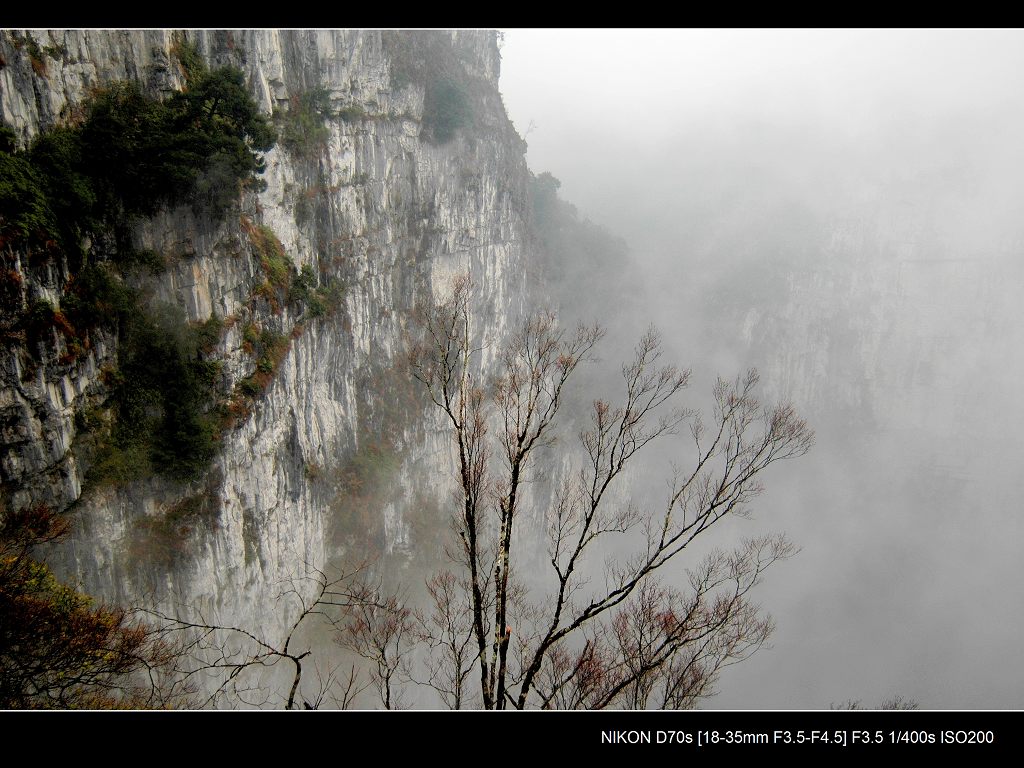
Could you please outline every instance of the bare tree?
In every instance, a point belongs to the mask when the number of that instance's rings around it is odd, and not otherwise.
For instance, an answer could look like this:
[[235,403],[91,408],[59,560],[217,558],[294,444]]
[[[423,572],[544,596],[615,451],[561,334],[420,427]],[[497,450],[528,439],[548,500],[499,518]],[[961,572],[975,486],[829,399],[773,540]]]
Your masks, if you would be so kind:
[[450,709],[461,709],[473,700],[470,679],[477,657],[474,651],[472,609],[467,598],[469,591],[466,584],[462,582],[448,569],[435,574],[426,584],[429,602],[427,610],[416,610],[413,615],[413,630],[416,643],[425,645],[425,677],[419,680],[413,671],[409,672],[410,680],[416,684],[432,688]]
[[[311,591],[305,583],[290,583],[278,598],[297,603],[299,611],[281,642],[274,642],[249,629],[210,622],[201,617],[197,620],[189,620],[151,610],[144,612],[161,623],[163,636],[175,638],[180,650],[177,677],[183,681],[206,680],[203,684],[193,686],[205,692],[205,698],[196,703],[201,707],[240,703],[256,707],[283,705],[285,709],[317,709],[329,698],[337,708],[348,708],[367,684],[360,684],[355,664],[351,666],[346,678],[338,675],[339,664],[324,670],[313,659],[317,685],[314,694],[302,693],[303,662],[311,657],[313,648],[307,643],[299,643],[300,631],[311,618],[319,618],[332,627],[343,628],[355,617],[384,606],[379,603],[379,593],[365,584],[361,578],[365,568],[361,566],[329,579],[323,571],[315,570],[315,588]],[[252,675],[283,661],[291,665],[292,675],[287,694],[275,699],[277,693]]]
[[367,592],[348,606],[343,617],[335,623],[339,630],[336,641],[339,645],[356,653],[368,662],[371,682],[378,692],[381,702],[386,710],[403,708],[402,685],[407,679],[404,674],[403,661],[410,650],[414,639],[412,618],[410,612],[398,595],[383,593],[378,589]]
[[[720,670],[758,650],[773,628],[747,597],[767,566],[793,551],[782,536],[747,542],[734,552],[713,554],[691,574],[688,594],[661,582],[660,576],[696,538],[727,516],[743,513],[749,500],[761,492],[760,476],[772,463],[804,454],[813,442],[812,432],[787,404],[764,409],[754,395],[758,377],[754,371],[733,383],[717,382],[713,417],[706,424],[698,414],[672,407],[689,380],[689,372],[661,363],[661,340],[652,329],[640,340],[633,360],[622,367],[623,399],[619,406],[595,400],[588,425],[580,433],[582,467],[560,484],[550,509],[544,511],[550,588],[542,594],[517,582],[515,532],[533,467],[542,448],[552,443],[569,382],[604,335],[597,326],[562,330],[552,312],[529,316],[498,357],[496,378],[482,381],[470,306],[471,284],[465,276],[455,281],[451,295],[422,314],[423,337],[410,355],[411,368],[451,430],[457,458],[459,511],[452,522],[458,542],[451,554],[464,576],[442,575],[431,581],[432,612],[417,624],[433,653],[426,680],[451,706],[468,702],[465,682],[474,669],[480,680],[478,703],[489,709],[540,707],[688,707],[711,692]],[[689,470],[676,470],[666,502],[659,509],[618,502],[613,491],[637,455],[651,443],[687,428],[694,452]],[[595,578],[592,559],[605,540],[629,546],[631,555],[607,561]]]

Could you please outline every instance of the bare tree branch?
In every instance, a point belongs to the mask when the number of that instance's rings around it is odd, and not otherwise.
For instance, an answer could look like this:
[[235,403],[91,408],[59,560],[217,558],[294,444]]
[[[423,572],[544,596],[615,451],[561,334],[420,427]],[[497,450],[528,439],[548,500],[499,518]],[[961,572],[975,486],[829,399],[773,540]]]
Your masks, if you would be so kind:
[[[593,404],[590,426],[579,434],[583,462],[577,474],[562,479],[543,518],[554,588],[548,600],[533,605],[514,584],[516,522],[538,448],[552,444],[567,385],[604,335],[599,327],[579,327],[572,334],[560,329],[552,312],[528,317],[499,355],[497,376],[488,388],[478,383],[472,341],[471,284],[460,277],[448,298],[422,313],[423,338],[411,354],[411,369],[449,425],[458,457],[460,510],[454,526],[460,545],[456,562],[465,569],[465,581],[449,573],[431,582],[432,611],[416,618],[418,634],[431,650],[424,680],[451,706],[465,705],[465,682],[475,666],[480,676],[480,700],[484,708],[646,706],[685,707],[711,692],[721,668],[745,658],[762,646],[773,626],[746,597],[768,565],[792,553],[792,547],[780,537],[751,541],[732,554],[715,554],[692,575],[689,595],[659,583],[656,577],[698,537],[726,516],[745,514],[747,503],[763,490],[759,478],[772,463],[807,453],[814,435],[788,404],[764,408],[755,396],[758,375],[753,370],[731,384],[720,379],[714,389],[715,407],[710,423],[673,403],[689,382],[689,371],[661,363],[662,341],[652,328],[640,339],[633,359],[622,366],[623,400],[617,407],[598,399]],[[685,426],[695,454],[690,469],[676,472],[667,502],[662,510],[614,501],[610,492],[642,450]],[[631,556],[606,563],[602,589],[588,581],[597,540],[637,543]],[[511,629],[513,612],[523,621],[517,634]]]
[[325,675],[315,666],[319,687],[313,696],[302,696],[303,662],[313,654],[310,647],[295,648],[301,630],[311,617],[319,617],[333,626],[348,612],[372,605],[376,597],[361,580],[365,565],[332,578],[315,568],[313,596],[301,587],[301,580],[289,582],[278,598],[298,603],[299,611],[281,642],[275,643],[246,628],[209,622],[202,617],[192,620],[147,609],[145,614],[159,622],[165,635],[175,637],[181,650],[177,672],[182,681],[202,680],[206,683],[200,687],[207,692],[199,707],[212,706],[228,698],[228,703],[238,701],[250,706],[264,706],[276,704],[273,693],[257,679],[253,680],[249,674],[285,661],[292,665],[292,678],[287,694],[278,705],[288,709],[299,709],[299,698],[309,708],[317,708],[328,695],[348,707],[358,691],[354,667],[338,700],[331,689],[338,683],[334,668]]

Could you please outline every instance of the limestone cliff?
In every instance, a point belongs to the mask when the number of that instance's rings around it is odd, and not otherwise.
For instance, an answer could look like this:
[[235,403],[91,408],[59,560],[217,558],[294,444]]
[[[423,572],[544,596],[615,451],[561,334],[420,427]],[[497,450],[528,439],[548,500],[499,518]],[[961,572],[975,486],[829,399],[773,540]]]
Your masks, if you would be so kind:
[[[287,344],[265,387],[222,434],[216,456],[204,477],[189,484],[153,477],[122,485],[86,482],[90,455],[84,415],[108,395],[104,374],[116,361],[117,335],[97,332],[84,356],[63,356],[59,333],[40,365],[28,364],[24,349],[5,347],[0,382],[0,427],[3,435],[2,480],[8,505],[46,502],[75,515],[74,537],[50,558],[63,575],[102,599],[200,611],[223,622],[262,627],[270,634],[291,616],[269,610],[283,585],[344,552],[401,556],[390,562],[400,564],[430,548],[436,532],[423,518],[438,490],[429,478],[448,460],[444,434],[430,428],[394,366],[399,366],[414,304],[445,290],[453,274],[471,272],[486,336],[498,341],[526,303],[529,286],[525,146],[507,118],[497,88],[499,57],[495,35],[486,32],[262,31],[7,31],[0,34],[0,116],[23,144],[56,125],[76,120],[76,111],[95,89],[120,80],[136,81],[152,96],[165,96],[185,86],[182,46],[198,52],[209,66],[237,65],[262,113],[275,116],[283,137],[267,155],[264,192],[247,191],[223,220],[204,219],[185,207],[162,211],[135,227],[134,242],[165,257],[166,271],[140,280],[151,301],[177,304],[193,324],[217,315],[224,325],[212,357],[221,362],[221,390],[230,394],[260,366],[247,333],[270,330]],[[334,311],[316,313],[259,293],[267,278],[260,257],[268,237],[279,239],[292,274],[309,274],[317,286],[343,286]],[[58,259],[21,284],[21,302],[43,297],[59,307],[70,267]],[[313,142],[287,141],[287,128],[314,93],[324,105]],[[439,118],[435,79],[443,75],[458,86],[458,121]]]

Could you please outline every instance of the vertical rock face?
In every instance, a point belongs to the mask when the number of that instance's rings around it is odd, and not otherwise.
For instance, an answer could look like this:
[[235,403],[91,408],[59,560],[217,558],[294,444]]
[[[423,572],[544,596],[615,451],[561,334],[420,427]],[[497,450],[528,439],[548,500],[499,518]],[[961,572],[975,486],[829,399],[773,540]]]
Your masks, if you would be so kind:
[[[0,426],[3,431],[2,477],[7,504],[47,503],[75,513],[75,536],[50,558],[62,574],[102,599],[151,605],[176,612],[198,611],[220,622],[262,627],[270,638],[292,618],[289,607],[273,602],[288,584],[354,547],[406,561],[433,536],[421,516],[426,495],[438,497],[435,478],[449,459],[444,434],[430,429],[400,370],[413,307],[445,291],[453,275],[470,272],[484,337],[499,341],[527,302],[526,200],[528,176],[523,143],[506,116],[497,89],[499,55],[493,33],[383,33],[371,31],[260,31],[221,32],[118,31],[4,32],[0,37],[0,117],[25,142],[56,124],[70,120],[93,89],[118,80],[132,80],[157,97],[184,87],[184,73],[175,48],[187,40],[210,66],[239,66],[261,111],[276,115],[282,138],[267,156],[266,191],[243,193],[241,207],[215,223],[184,208],[165,211],[137,226],[135,241],[164,255],[170,268],[144,281],[145,296],[182,307],[190,322],[222,317],[226,329],[216,349],[225,393],[255,371],[257,363],[245,338],[247,328],[272,330],[291,344],[254,406],[222,434],[217,455],[206,477],[187,486],[157,478],[117,487],[89,486],[79,426],[84,411],[104,397],[103,370],[116,361],[117,338],[97,332],[86,355],[62,365],[56,351],[33,371],[17,348],[3,350]],[[297,273],[307,266],[317,281],[345,286],[338,308],[320,315],[257,297],[264,278],[256,241],[271,229]],[[457,77],[465,108],[450,136],[430,124],[431,68],[398,67],[411,50],[428,63],[443,54],[446,76]],[[310,93],[325,96],[330,105],[315,141],[288,140],[287,127]],[[55,262],[46,277],[29,280],[22,300],[45,297],[58,307],[69,267]],[[380,486],[368,502],[368,475]]]

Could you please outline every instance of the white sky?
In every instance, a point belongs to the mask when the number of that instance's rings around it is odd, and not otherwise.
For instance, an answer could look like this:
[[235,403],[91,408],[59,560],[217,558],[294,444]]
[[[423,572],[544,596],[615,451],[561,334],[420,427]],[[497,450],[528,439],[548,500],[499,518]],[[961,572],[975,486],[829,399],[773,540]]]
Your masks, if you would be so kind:
[[[575,172],[580,165],[621,162],[636,144],[655,145],[686,132],[716,125],[724,130],[737,119],[810,124],[855,140],[897,116],[916,115],[935,120],[950,112],[984,111],[1004,102],[1021,103],[1020,73],[1024,70],[1024,34],[1018,30],[545,30],[515,29],[505,31],[501,86],[507,109],[521,134],[527,134],[530,165],[536,172],[547,170],[562,180],[565,196],[587,208],[586,190],[592,186]],[[584,160],[570,148],[582,144],[597,154]]]

